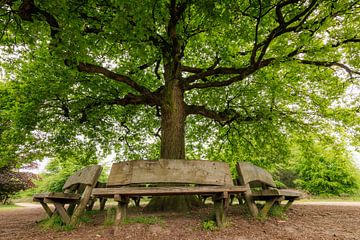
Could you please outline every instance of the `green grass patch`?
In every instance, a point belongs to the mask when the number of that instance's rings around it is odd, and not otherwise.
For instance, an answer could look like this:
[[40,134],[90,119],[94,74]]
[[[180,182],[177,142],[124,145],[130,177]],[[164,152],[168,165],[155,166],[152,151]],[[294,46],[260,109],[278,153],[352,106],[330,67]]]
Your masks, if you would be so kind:
[[74,226],[70,225],[65,225],[62,221],[60,217],[61,216],[56,215],[51,217],[40,221],[39,224],[42,228],[47,230],[64,231],[70,231],[74,229]]
[[0,204],[0,211],[3,210],[10,210],[19,208],[23,208],[20,206],[19,206],[12,204],[4,204],[6,205]]
[[208,231],[214,231],[219,229],[215,221],[213,220],[207,219],[209,220],[204,220],[202,223],[202,229]]
[[270,209],[269,212],[269,216],[279,218],[284,220],[288,218],[287,217],[282,206],[277,205],[273,205]]
[[135,216],[137,217],[126,218],[124,222],[126,224],[139,223],[148,225],[157,224],[162,224],[163,222],[164,221],[160,218],[155,216]]

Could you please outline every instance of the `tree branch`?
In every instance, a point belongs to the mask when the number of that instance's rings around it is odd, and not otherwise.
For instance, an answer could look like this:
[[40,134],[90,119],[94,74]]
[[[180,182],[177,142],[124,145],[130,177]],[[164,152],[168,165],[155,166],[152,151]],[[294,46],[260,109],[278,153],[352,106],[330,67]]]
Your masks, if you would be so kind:
[[138,84],[130,78],[130,77],[113,72],[103,67],[88,63],[79,63],[77,67],[77,69],[81,72],[91,73],[95,73],[100,74],[114,80],[118,82],[124,83],[132,88],[142,94],[150,94],[150,91],[146,88]]
[[360,71],[357,71],[352,69],[348,66],[342,63],[336,62],[320,61],[308,60],[294,59],[297,61],[303,64],[310,65],[318,66],[323,67],[330,67],[335,66],[339,67],[343,69],[352,77],[352,74],[360,75]]
[[[199,89],[203,88],[216,87],[221,87],[228,86],[236,82],[238,82],[260,69],[269,65],[276,59],[270,58],[263,61],[257,66],[253,66],[251,65],[245,68],[218,68],[211,70],[206,71],[186,78],[187,82],[185,86],[185,90],[190,90],[195,88]],[[229,75],[232,74],[237,75],[224,81],[217,81],[202,83],[188,84],[196,80],[205,78],[206,77],[216,75]]]
[[259,114],[252,116],[249,115],[245,116],[240,115],[239,113],[232,109],[227,109],[221,112],[219,112],[212,110],[206,108],[205,106],[187,105],[186,108],[186,114],[189,115],[201,115],[207,118],[214,120],[220,124],[222,126],[231,124],[233,121],[242,122],[254,122],[259,121],[263,119],[266,119],[263,115]]

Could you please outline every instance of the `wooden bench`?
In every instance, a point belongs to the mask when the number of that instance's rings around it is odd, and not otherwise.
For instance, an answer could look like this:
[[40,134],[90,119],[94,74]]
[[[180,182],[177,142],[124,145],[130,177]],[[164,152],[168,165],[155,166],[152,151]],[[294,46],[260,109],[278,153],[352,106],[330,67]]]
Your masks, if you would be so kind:
[[[230,193],[241,193],[247,190],[241,186],[234,186],[232,181],[228,164],[221,162],[194,160],[168,160],[162,159],[157,161],[144,160],[130,161],[113,164],[110,173],[107,184],[107,188],[97,188],[93,190],[93,196],[100,197],[114,198],[118,203],[115,224],[119,225],[126,217],[127,208],[130,197],[149,196],[190,195],[211,194],[213,197],[217,226],[222,227],[225,221],[228,198]],[[176,186],[169,186],[169,184],[176,184]]]
[[[238,162],[236,166],[237,171],[238,175],[239,184],[245,186],[247,190],[242,195],[253,217],[261,216],[266,217],[271,207],[275,204],[277,204],[282,207],[285,212],[295,200],[300,198],[302,194],[298,191],[289,189],[278,189],[270,173],[264,169],[247,162]],[[265,201],[265,203],[261,210],[259,210],[255,202],[256,201]],[[286,205],[282,206],[280,201],[287,200]]]
[[[91,165],[93,166],[88,166],[78,171],[69,177],[65,183],[63,187],[63,192],[40,193],[33,196],[33,201],[40,203],[50,218],[55,214],[58,214],[63,222],[75,226],[77,225],[77,221],[80,216],[83,212],[87,205],[91,195],[92,190],[97,183],[97,181],[101,173],[102,167],[98,165]],[[56,208],[52,211],[48,205],[48,203],[52,203]],[[67,209],[64,208],[67,203],[68,205]]]

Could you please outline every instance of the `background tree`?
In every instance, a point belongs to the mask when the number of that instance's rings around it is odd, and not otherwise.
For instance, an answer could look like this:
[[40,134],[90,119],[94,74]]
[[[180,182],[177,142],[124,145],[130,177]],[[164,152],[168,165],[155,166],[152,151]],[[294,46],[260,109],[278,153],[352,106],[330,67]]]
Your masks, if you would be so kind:
[[13,195],[22,190],[26,190],[27,189],[35,186],[33,182],[33,180],[37,178],[35,174],[28,172],[20,172],[17,170],[12,169],[9,167],[3,167],[1,168],[0,169],[0,199],[2,204],[6,204],[9,203],[9,200]]
[[[336,137],[335,133],[352,140],[357,139],[359,122],[358,102],[345,102],[341,100],[351,87],[359,84],[359,2],[354,0],[324,1],[279,0],[259,1],[158,0],[124,1],[65,1],[1,0],[0,19],[2,52],[7,52],[11,59],[3,59],[2,64],[9,80],[15,82],[16,104],[12,109],[11,119],[26,136],[31,146],[46,150],[46,154],[53,154],[65,146],[78,144],[84,139],[106,153],[115,150],[121,159],[126,156],[143,158],[158,157],[171,159],[208,156],[234,161],[239,159],[274,162],[283,160],[278,153],[286,154],[286,140],[293,135],[305,137],[308,132]],[[185,153],[185,137],[187,141],[188,156]]]

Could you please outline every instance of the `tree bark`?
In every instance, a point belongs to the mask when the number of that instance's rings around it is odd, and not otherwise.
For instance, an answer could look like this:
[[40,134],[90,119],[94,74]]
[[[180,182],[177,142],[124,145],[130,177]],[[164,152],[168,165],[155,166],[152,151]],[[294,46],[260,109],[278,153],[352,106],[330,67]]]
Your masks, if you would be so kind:
[[161,150],[160,157],[164,159],[185,159],[185,122],[186,116],[185,109],[184,96],[184,92],[178,80],[175,80],[165,85],[163,92],[163,96],[161,108]]

